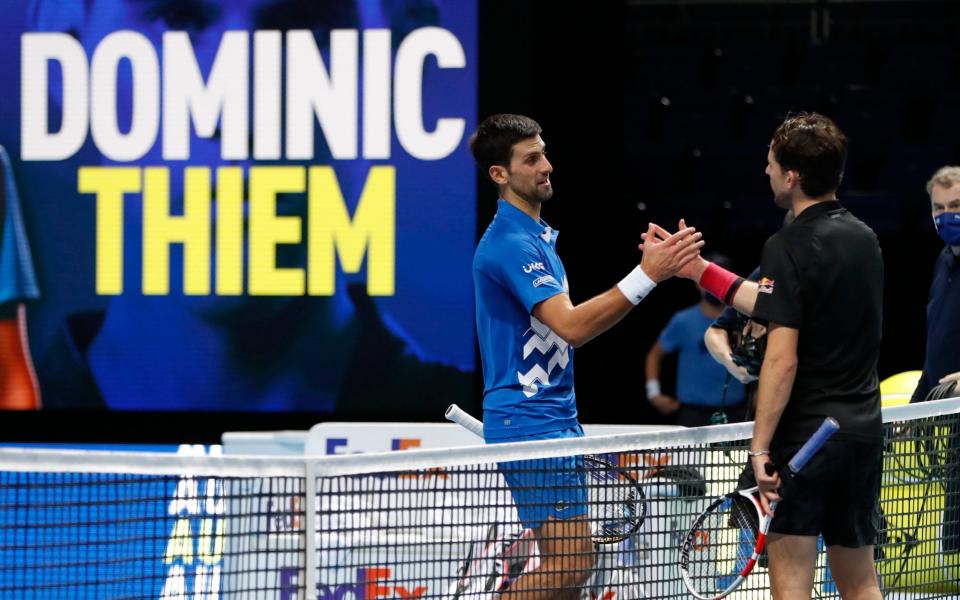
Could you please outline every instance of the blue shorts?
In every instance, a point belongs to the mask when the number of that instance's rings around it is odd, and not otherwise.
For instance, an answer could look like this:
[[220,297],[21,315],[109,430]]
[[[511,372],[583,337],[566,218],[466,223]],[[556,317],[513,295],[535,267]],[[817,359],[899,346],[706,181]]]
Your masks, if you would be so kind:
[[[582,456],[571,456],[504,462],[498,466],[511,492],[521,522],[525,528],[536,529],[550,517],[560,520],[569,519],[587,514],[587,494],[586,473]],[[499,443],[583,437],[583,429],[578,425],[564,430],[518,437],[507,440],[489,440],[489,443]]]

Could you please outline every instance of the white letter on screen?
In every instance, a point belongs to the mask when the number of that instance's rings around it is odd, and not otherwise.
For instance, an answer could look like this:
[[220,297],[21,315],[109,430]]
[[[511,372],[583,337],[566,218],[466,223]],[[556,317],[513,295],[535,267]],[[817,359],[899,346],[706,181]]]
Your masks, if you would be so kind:
[[364,62],[363,75],[364,79],[363,100],[363,156],[367,159],[389,159],[391,140],[391,115],[390,111],[391,87],[391,33],[389,29],[364,30],[364,41],[363,50]]
[[328,75],[312,32],[299,30],[287,32],[286,155],[288,159],[312,159],[314,155],[314,115],[319,122],[333,159],[348,160],[357,158],[358,34],[356,30],[333,30],[330,35],[330,70]]
[[280,103],[282,64],[281,40],[281,31],[255,31],[254,36],[254,74],[253,78],[254,108],[254,158],[258,160],[275,160],[281,158],[280,134],[281,130],[281,110]]
[[[84,49],[74,37],[64,33],[24,33],[21,37],[21,159],[26,160],[63,160],[69,158],[79,150],[86,138],[88,125],[88,66]],[[49,80],[48,63],[54,59],[60,64],[62,76],[62,122],[59,132],[48,132]]]
[[[411,156],[424,160],[439,160],[453,152],[459,144],[465,130],[465,120],[460,118],[438,118],[436,129],[431,134],[424,129],[422,109],[422,85],[424,60],[429,55],[435,55],[439,68],[463,68],[466,64],[465,53],[458,39],[450,32],[442,28],[426,27],[415,30],[404,39],[397,52],[395,69],[394,106],[395,124],[398,140]],[[472,102],[473,98],[464,100]]]
[[184,160],[190,157],[190,119],[199,138],[213,138],[219,122],[221,137],[221,157],[225,160],[247,159],[248,155],[248,103],[248,31],[229,31],[224,33],[208,78],[204,81],[187,32],[168,32],[163,34],[163,157],[167,160]]
[[[138,159],[148,152],[155,142],[159,125],[159,66],[154,48],[148,39],[140,33],[132,31],[119,31],[110,34],[100,42],[92,58],[90,73],[91,101],[90,124],[92,137],[97,147],[104,156],[115,161],[130,161]],[[129,60],[132,72],[132,117],[130,131],[125,134],[120,131],[117,110],[117,79],[120,62],[123,58]]]

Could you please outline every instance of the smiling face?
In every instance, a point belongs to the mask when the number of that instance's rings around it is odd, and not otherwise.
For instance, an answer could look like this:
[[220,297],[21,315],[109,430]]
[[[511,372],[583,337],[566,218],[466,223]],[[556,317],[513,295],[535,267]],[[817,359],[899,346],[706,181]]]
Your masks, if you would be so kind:
[[513,197],[521,199],[529,204],[538,204],[548,200],[554,195],[550,177],[553,167],[546,157],[546,147],[540,135],[521,140],[512,146],[509,166],[494,165],[490,167],[490,176],[501,189],[501,195],[506,199]]

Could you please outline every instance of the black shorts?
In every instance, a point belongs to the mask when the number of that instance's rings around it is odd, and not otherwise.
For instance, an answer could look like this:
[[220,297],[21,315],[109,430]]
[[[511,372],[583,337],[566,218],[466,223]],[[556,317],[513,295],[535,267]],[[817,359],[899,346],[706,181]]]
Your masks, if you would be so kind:
[[[882,443],[840,439],[831,439],[820,450],[792,480],[782,482],[781,491],[783,499],[777,506],[769,531],[781,534],[811,536],[822,534],[826,546],[838,545],[851,548],[875,545],[880,522],[879,500],[882,475]],[[779,465],[785,465],[799,448],[800,444],[777,449],[772,452],[772,460]]]

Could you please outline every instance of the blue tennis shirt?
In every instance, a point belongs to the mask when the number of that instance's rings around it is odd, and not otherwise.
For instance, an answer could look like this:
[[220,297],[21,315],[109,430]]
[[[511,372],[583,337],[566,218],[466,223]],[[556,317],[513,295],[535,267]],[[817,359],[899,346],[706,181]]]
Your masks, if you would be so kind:
[[[660,335],[659,342],[665,353],[678,353],[676,392],[677,399],[683,404],[713,407],[719,407],[723,398],[723,390],[727,377],[727,370],[710,355],[704,342],[704,334],[714,320],[705,315],[698,304],[675,313]],[[738,380],[730,379],[724,403],[727,407],[742,404],[745,399],[745,388]]]
[[542,221],[537,221],[502,199],[498,203],[498,212],[478,244],[473,264],[478,338],[484,377],[484,430],[486,439],[501,440],[565,429],[578,425],[573,378],[573,348],[531,314],[536,304],[568,290],[565,270],[556,252],[557,232]]

